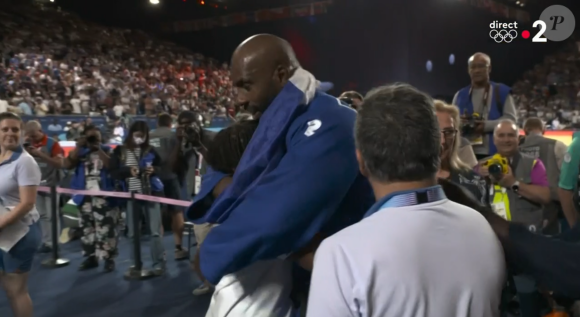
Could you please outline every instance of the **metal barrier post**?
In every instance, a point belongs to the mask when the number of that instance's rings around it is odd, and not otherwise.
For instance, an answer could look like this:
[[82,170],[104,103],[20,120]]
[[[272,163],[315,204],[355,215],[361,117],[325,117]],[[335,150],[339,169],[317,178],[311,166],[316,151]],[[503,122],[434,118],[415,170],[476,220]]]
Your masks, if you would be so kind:
[[124,274],[125,279],[130,280],[143,280],[155,277],[152,272],[143,268],[141,256],[141,225],[141,208],[137,205],[137,201],[135,198],[135,193],[131,191],[131,200],[132,210],[127,210],[127,213],[131,212],[133,215],[133,219],[132,223],[129,223],[128,226],[132,226],[133,230],[133,243],[134,265],[130,267],[128,271]]
[[52,242],[52,253],[51,258],[44,260],[41,264],[46,267],[52,268],[56,268],[66,266],[71,262],[67,259],[63,258],[59,258],[59,253],[58,251],[59,247],[58,234],[59,236],[58,227],[59,229],[58,223],[60,220],[58,209],[58,205],[57,196],[56,186],[50,186],[50,203],[52,222],[51,220],[52,234],[51,238]]

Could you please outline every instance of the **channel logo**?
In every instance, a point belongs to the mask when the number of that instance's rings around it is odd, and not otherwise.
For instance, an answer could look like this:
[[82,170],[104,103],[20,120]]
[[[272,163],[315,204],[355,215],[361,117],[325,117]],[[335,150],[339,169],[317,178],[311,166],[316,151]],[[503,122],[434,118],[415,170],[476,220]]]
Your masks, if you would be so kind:
[[[532,36],[532,32],[528,30],[522,30],[520,34],[521,38],[526,39],[532,37],[532,42],[537,43],[546,43],[548,40],[557,42],[566,40],[572,35],[575,29],[575,17],[572,12],[567,7],[560,5],[553,5],[548,7],[540,14],[540,18],[532,23],[532,27],[539,30]],[[504,23],[498,21],[494,21],[489,25],[491,30],[489,34],[491,39],[498,43],[510,43],[518,37],[518,22]]]
[[517,22],[507,23],[501,23],[497,21],[493,21],[490,25],[491,30],[489,34],[492,39],[497,43],[510,43],[517,38],[518,34],[517,29]]

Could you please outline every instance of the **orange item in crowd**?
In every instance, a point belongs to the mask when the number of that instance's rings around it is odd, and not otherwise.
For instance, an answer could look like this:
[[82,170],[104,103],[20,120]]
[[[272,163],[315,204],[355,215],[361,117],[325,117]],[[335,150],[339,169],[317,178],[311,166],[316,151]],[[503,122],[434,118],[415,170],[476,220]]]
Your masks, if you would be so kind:
[[558,311],[554,311],[544,316],[545,317],[571,317],[566,312]]

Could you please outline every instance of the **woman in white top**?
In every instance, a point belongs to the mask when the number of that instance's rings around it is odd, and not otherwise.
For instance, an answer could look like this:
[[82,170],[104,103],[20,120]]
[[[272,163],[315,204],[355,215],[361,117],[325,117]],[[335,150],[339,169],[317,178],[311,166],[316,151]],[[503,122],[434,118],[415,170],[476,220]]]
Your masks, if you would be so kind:
[[[2,205],[0,209],[0,241],[2,245],[0,252],[0,282],[7,295],[15,317],[31,317],[33,313],[33,305],[27,289],[28,272],[31,270],[33,258],[41,242],[41,231],[37,222],[39,215],[35,207],[37,188],[41,181],[41,172],[33,157],[23,150],[20,144],[22,121],[18,116],[12,113],[0,113],[0,174],[4,178],[0,183],[0,198]],[[19,236],[17,229],[13,236],[7,236],[9,230],[14,229],[20,225],[28,226],[28,232],[23,236]]]

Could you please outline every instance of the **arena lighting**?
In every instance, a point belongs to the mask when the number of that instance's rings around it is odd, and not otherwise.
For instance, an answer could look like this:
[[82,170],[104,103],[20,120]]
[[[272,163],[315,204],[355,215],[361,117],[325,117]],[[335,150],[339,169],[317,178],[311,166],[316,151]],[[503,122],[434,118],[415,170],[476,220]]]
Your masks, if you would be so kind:
[[153,5],[157,5],[161,2],[158,0],[150,0],[149,2]]

